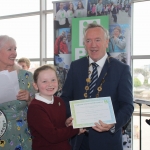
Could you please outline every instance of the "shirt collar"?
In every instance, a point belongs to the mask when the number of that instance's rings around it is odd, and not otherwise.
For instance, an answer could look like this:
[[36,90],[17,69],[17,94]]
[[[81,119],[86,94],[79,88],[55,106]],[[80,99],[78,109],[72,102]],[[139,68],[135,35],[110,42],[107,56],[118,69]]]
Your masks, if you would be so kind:
[[[102,58],[95,63],[98,64],[102,69],[103,67],[105,62],[108,56],[107,53],[102,57],[104,58]],[[89,56],[89,62],[90,64],[94,62]]]
[[51,101],[46,99],[47,98],[45,98],[39,95],[41,94],[37,93],[35,95],[35,99],[43,102],[47,104],[53,104],[54,102],[54,97],[52,95],[52,100]]

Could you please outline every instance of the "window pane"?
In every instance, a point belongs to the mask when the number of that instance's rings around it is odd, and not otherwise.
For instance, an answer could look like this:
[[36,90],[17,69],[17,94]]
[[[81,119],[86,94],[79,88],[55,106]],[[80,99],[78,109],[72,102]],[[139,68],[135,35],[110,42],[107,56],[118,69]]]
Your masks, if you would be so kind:
[[54,36],[54,34],[53,36],[54,32],[53,29],[54,31],[53,24],[53,14],[48,14],[47,17],[47,58],[53,58],[54,56],[54,38],[53,40]]
[[35,69],[39,67],[40,66],[40,62],[38,61],[32,61],[31,60],[30,65],[29,71],[33,73],[34,73]]
[[149,17],[150,15],[150,1],[146,1],[144,2],[134,3],[134,11],[133,15],[134,13],[133,20],[133,54],[136,55],[150,55],[150,49],[149,51],[150,45],[149,39],[150,31],[150,23],[148,15]]
[[53,9],[53,5],[52,1],[54,0],[47,0],[47,9],[49,10]]
[[40,9],[40,1],[38,0],[0,0],[0,16],[9,15],[17,14],[21,13],[25,13],[30,12],[39,11]]
[[133,77],[134,93],[134,98],[136,98],[148,100],[150,101],[150,59],[141,59],[137,60],[134,60],[133,63]]
[[6,19],[0,20],[0,34],[3,35],[7,35],[12,37],[16,40],[17,44],[17,55],[18,53],[17,59],[21,57],[34,58],[40,58],[40,45],[39,38],[40,40],[39,33],[39,24],[40,26],[39,16],[32,16],[28,17],[23,17],[10,19]]
[[54,64],[54,61],[47,61],[46,64]]

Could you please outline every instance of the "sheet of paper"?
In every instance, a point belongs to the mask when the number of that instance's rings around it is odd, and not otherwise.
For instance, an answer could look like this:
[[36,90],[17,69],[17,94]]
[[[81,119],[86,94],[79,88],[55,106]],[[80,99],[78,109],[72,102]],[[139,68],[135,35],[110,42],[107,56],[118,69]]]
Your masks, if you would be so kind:
[[18,78],[17,71],[12,71],[11,73],[10,71],[10,76],[12,80],[11,80],[13,87],[14,85],[15,93],[19,94],[18,93],[20,89],[19,87]]
[[19,86],[17,73],[16,71],[8,72],[6,69],[5,71],[1,71],[0,74],[0,86],[1,84],[0,89],[0,103],[8,102],[9,101],[16,100],[16,94],[17,96],[19,89],[20,91]]
[[95,121],[96,122],[100,122],[98,121],[101,120],[105,123],[108,124],[116,123],[116,118],[115,120],[114,112],[112,104],[111,99],[110,97],[102,97],[100,98],[96,98],[88,99],[78,100],[70,101],[71,114],[73,119],[73,128],[77,128],[88,127],[94,126]]

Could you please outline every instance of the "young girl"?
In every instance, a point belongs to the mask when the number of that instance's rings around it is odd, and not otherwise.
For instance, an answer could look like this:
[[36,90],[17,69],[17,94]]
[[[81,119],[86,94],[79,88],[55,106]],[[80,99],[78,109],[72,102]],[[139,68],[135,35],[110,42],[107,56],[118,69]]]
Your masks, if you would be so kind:
[[78,3],[77,8],[75,12],[75,16],[76,18],[85,17],[87,16],[86,11],[84,8],[82,1],[78,1]]
[[30,60],[27,58],[23,57],[19,59],[18,62],[18,63],[22,68],[23,69],[28,71],[30,67]]
[[67,47],[66,40],[67,40],[66,37],[63,37],[62,41],[60,43],[60,49],[59,53],[62,54],[68,54],[68,45]]
[[[73,136],[79,133],[79,134],[84,132],[84,130],[80,129],[73,129],[72,126],[65,127],[69,125],[67,124],[70,123],[70,118],[66,119],[66,110],[65,105],[62,99],[58,97],[53,96],[54,94],[58,89],[58,79],[56,73],[56,71],[54,67],[50,65],[44,65],[35,70],[33,77],[34,79],[34,88],[40,92],[35,95],[35,99],[30,103],[28,110],[27,121],[28,119],[28,125],[30,129],[32,137],[32,149],[35,150],[61,150],[59,149],[67,150],[71,150],[68,139]],[[66,125],[65,125],[65,121],[66,121]]]
[[67,16],[70,27],[72,24],[72,18],[74,18],[74,11],[75,13],[73,3],[70,2],[69,4],[69,8],[67,12]]
[[64,3],[60,3],[59,5],[59,9],[60,8],[56,14],[56,19],[59,23],[59,25],[65,25],[67,16],[66,10],[65,12],[64,7]]

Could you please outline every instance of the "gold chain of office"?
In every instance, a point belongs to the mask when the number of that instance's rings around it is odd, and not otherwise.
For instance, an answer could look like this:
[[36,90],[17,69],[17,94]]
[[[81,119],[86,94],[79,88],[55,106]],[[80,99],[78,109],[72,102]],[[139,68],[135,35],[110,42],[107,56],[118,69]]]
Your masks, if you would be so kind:
[[[89,78],[89,77],[91,74],[92,73],[89,69],[92,64],[90,64],[88,68],[88,74],[88,78],[86,78],[86,83],[87,83],[85,87],[85,91],[84,96],[86,98],[88,98],[88,91],[90,88],[89,87],[90,81],[91,83],[91,78]],[[97,93],[95,97],[98,98],[100,93],[102,90],[102,86],[105,81],[105,77],[107,76],[107,72],[106,72],[100,84],[97,89]],[[111,57],[106,58],[108,59],[108,62],[110,62],[109,59]]]

